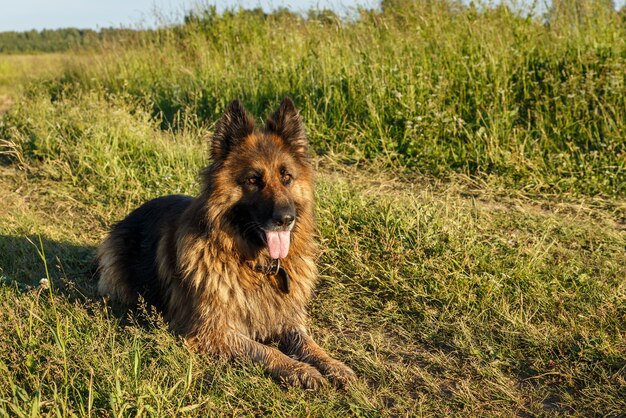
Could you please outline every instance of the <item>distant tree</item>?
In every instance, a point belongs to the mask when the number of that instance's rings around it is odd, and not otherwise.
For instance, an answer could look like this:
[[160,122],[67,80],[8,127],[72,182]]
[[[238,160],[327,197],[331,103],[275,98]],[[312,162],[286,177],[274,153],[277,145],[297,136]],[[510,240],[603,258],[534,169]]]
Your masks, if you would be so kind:
[[45,52],[60,52],[78,48],[92,48],[98,45],[103,41],[117,40],[131,38],[137,35],[140,31],[136,31],[127,29],[104,28],[99,31],[95,31],[91,29],[63,28],[65,29],[44,29],[40,31],[34,30],[22,32],[9,31],[7,32],[0,32],[0,53],[22,53]]
[[317,9],[312,9],[308,11],[307,15],[307,19],[317,21],[323,24],[335,24],[341,20],[337,14],[333,11],[329,9],[323,9],[315,10]]
[[568,31],[604,21],[615,13],[615,4],[613,0],[553,0],[551,5],[548,10],[546,16],[548,24],[557,31]]

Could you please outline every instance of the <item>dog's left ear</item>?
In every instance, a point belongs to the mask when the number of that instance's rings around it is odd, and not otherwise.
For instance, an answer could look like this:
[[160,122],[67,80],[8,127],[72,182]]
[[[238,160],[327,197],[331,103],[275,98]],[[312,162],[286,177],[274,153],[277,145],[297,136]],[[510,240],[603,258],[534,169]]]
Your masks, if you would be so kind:
[[265,127],[266,132],[274,133],[282,138],[292,149],[296,153],[303,157],[307,157],[308,141],[305,133],[305,129],[300,115],[293,102],[289,97],[285,97],[276,112],[268,118]]

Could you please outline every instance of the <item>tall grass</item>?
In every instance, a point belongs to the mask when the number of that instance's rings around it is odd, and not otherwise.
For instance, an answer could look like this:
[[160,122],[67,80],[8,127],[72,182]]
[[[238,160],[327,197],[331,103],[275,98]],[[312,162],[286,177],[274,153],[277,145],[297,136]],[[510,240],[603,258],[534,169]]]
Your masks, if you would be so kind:
[[[626,192],[626,28],[619,14],[595,2],[560,2],[553,7],[550,22],[518,15],[505,7],[479,9],[445,1],[415,2],[384,2],[382,12],[361,11],[358,20],[349,23],[324,13],[307,20],[285,12],[267,16],[257,12],[240,11],[219,15],[211,9],[182,25],[147,35],[141,42],[107,45],[90,64],[67,72],[61,81],[52,83],[45,95],[67,103],[91,90],[102,92],[113,105],[129,102],[146,110],[166,129],[212,124],[232,98],[240,97],[255,114],[266,112],[285,95],[292,95],[306,118],[317,153],[336,153],[353,162],[379,160],[390,166],[438,176],[454,172],[495,180],[528,192],[571,192],[587,194],[622,195]],[[586,4],[581,12],[572,6]]]
[[46,77],[50,78],[59,73],[62,69],[67,60],[63,54],[46,53],[48,54],[24,54],[16,55],[0,54],[0,95],[13,95],[18,94],[25,81],[32,81]]

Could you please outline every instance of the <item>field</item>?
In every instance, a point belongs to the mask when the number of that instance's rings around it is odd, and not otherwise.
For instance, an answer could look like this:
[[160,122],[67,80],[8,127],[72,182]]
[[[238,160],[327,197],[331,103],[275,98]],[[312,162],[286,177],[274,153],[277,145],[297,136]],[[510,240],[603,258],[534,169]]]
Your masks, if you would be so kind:
[[[342,21],[328,13],[310,13],[308,20],[283,12],[268,15],[246,11],[217,15],[212,9],[187,20],[187,24],[104,45],[95,51],[40,56],[32,71],[13,71],[24,56],[0,56],[0,93],[11,97],[0,124],[0,416],[507,416],[623,416],[626,412],[626,18],[596,2],[559,2],[546,23],[500,7],[480,9],[437,0],[426,2],[385,1],[381,12],[362,12],[356,21]],[[209,162],[208,139],[218,117],[232,98],[239,97],[255,116],[266,115],[288,94],[301,110],[314,151],[321,279],[311,310],[311,332],[322,347],[351,366],[359,376],[358,383],[344,391],[327,387],[316,393],[280,386],[255,365],[227,363],[189,350],[148,307],[128,314],[109,307],[95,295],[91,258],[112,223],[149,198],[172,193],[196,194],[198,170]]]

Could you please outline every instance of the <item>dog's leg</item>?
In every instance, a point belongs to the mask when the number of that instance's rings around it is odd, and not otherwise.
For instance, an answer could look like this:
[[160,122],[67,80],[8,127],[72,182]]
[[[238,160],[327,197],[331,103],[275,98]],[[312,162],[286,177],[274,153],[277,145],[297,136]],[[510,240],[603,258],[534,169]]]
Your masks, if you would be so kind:
[[255,341],[243,335],[234,333],[227,336],[227,340],[228,344],[226,350],[230,352],[231,357],[243,360],[251,360],[266,367],[274,378],[293,386],[300,386],[306,389],[317,389],[324,384],[325,380],[317,369],[306,363],[295,360],[289,357],[276,349]]
[[356,374],[346,365],[340,361],[331,357],[312,339],[304,329],[297,329],[282,335],[279,344],[279,348],[288,355],[292,355],[304,362],[313,365],[329,378],[334,385],[340,387],[346,387],[356,380]]

